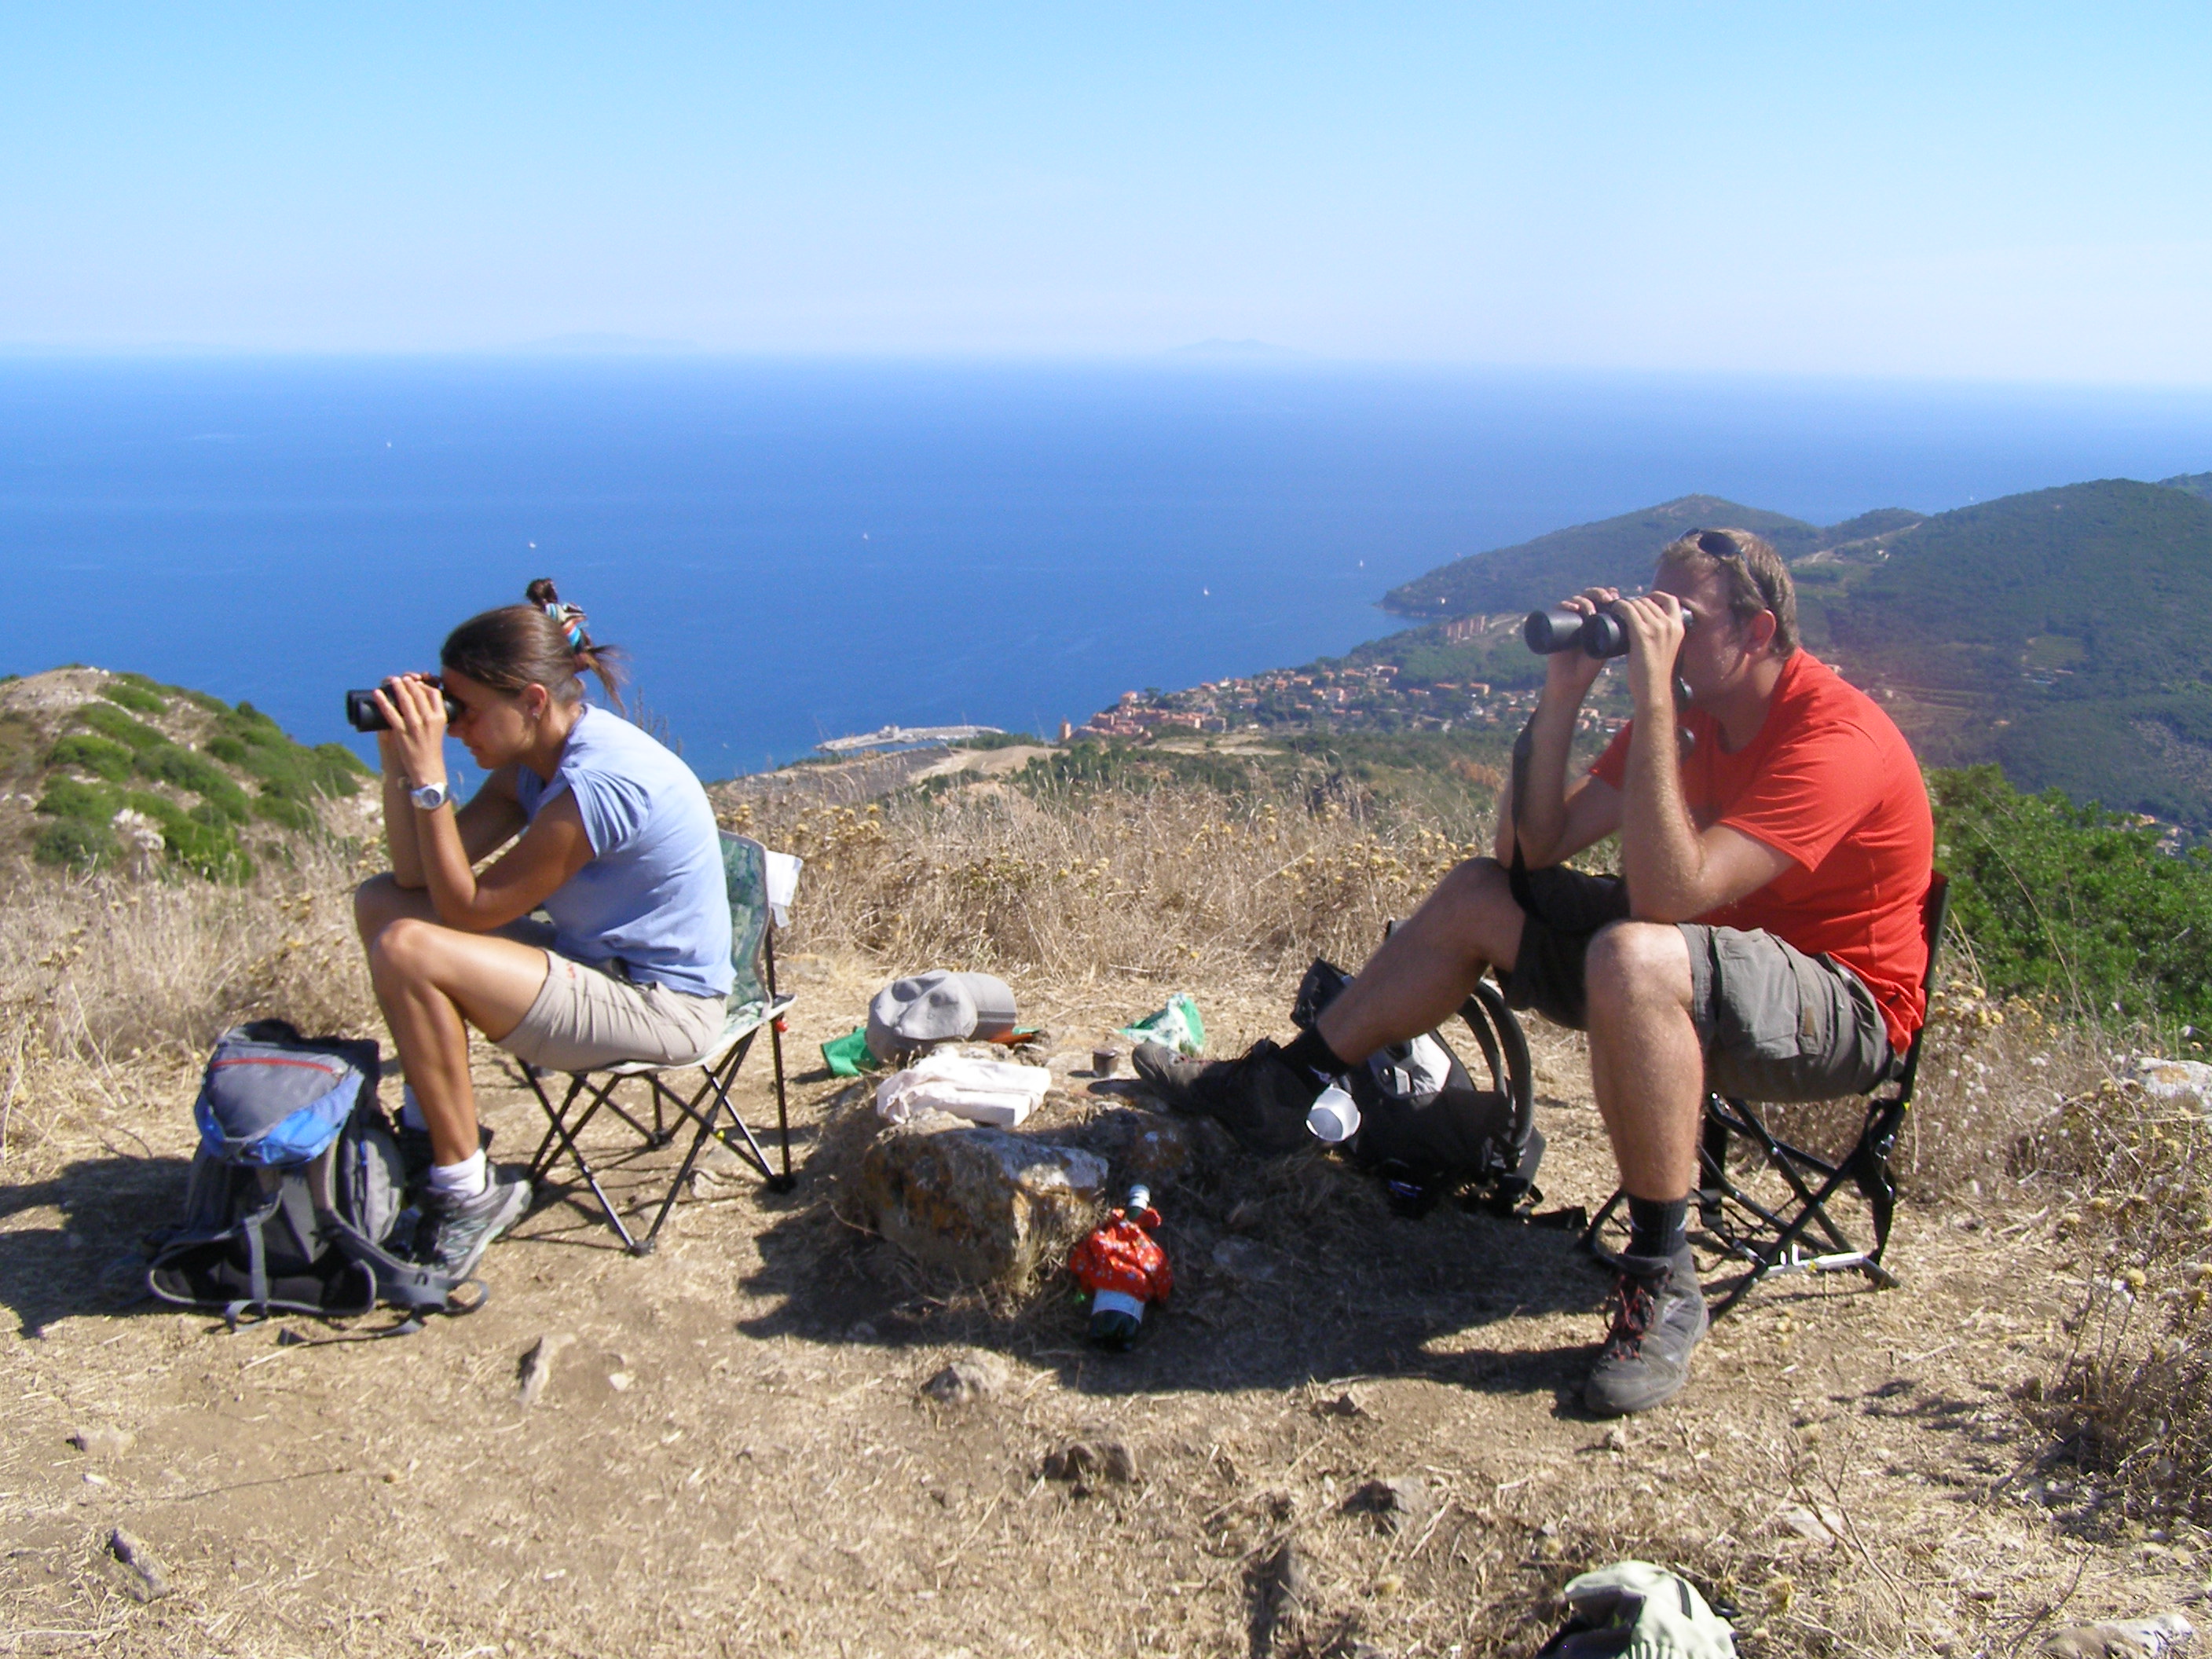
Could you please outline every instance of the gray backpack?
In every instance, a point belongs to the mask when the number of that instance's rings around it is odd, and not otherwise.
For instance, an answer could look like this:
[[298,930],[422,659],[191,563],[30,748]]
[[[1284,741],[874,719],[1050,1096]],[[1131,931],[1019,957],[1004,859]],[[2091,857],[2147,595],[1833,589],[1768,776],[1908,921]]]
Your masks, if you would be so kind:
[[383,1303],[402,1309],[407,1316],[386,1335],[418,1330],[425,1313],[471,1311],[483,1302],[481,1280],[465,1281],[477,1294],[456,1297],[462,1285],[405,1255],[416,1214],[405,1206],[404,1164],[397,1138],[376,1097],[381,1056],[374,1041],[304,1037],[284,1020],[267,1019],[235,1028],[217,1040],[194,1109],[202,1139],[192,1162],[182,1222],[149,1238],[149,1289],[165,1302],[222,1312],[231,1323],[288,1311],[339,1319],[367,1314]]

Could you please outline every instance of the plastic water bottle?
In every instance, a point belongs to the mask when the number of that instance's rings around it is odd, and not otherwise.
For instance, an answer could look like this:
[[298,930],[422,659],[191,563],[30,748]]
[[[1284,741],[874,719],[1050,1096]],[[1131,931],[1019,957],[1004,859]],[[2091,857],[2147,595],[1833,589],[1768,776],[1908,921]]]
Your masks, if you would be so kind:
[[1362,1118],[1353,1097],[1338,1084],[1331,1083],[1315,1100],[1306,1118],[1307,1128],[1322,1141],[1331,1146],[1343,1143],[1358,1132]]
[[1127,1350],[1136,1340],[1147,1303],[1164,1300],[1172,1290],[1172,1270],[1164,1254],[1148,1232],[1161,1224],[1146,1186],[1133,1186],[1122,1207],[1111,1212],[1108,1219],[1078,1245],[1069,1262],[1070,1270],[1091,1298],[1088,1337],[1094,1345],[1113,1350]]

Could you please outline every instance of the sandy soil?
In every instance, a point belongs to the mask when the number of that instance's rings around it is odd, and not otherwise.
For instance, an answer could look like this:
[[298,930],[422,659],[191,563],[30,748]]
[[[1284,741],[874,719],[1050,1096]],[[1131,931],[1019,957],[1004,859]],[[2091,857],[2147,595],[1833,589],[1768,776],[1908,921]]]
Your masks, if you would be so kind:
[[[1567,1233],[1449,1211],[1395,1218],[1372,1183],[1316,1157],[1219,1163],[1158,1194],[1182,1287],[1129,1357],[1091,1353],[1066,1286],[1014,1309],[925,1277],[839,1215],[860,1105],[813,1067],[812,1044],[851,1025],[875,978],[857,963],[792,961],[798,1192],[775,1197],[726,1163],[680,1208],[658,1254],[634,1260],[576,1207],[552,1200],[488,1257],[491,1304],[405,1340],[343,1343],[298,1320],[226,1334],[219,1320],[114,1302],[102,1275],[116,1252],[175,1205],[190,1139],[188,1078],[168,1118],[82,1147],[51,1177],[0,1187],[0,1287],[17,1326],[0,1345],[0,1652],[254,1655],[1012,1654],[1530,1653],[1567,1576],[1630,1553],[1679,1565],[1737,1608],[1747,1654],[2024,1652],[2056,1619],[2149,1613],[2193,1595],[2212,1559],[2197,1534],[2145,1540],[2076,1510],[2009,1392],[2055,1366],[2079,1292],[2043,1221],[2001,1196],[1960,1212],[1906,1211],[1893,1249],[1903,1291],[1797,1279],[1764,1286],[1713,1333],[1679,1402],[1626,1425],[1589,1420],[1576,1402],[1606,1281]],[[1549,1200],[1596,1204],[1609,1185],[1602,1139],[1571,1042],[1540,1036]],[[1169,988],[1107,975],[1088,987],[1017,988],[1054,1033],[1070,1091],[1107,1018],[1143,1012]],[[1275,1025],[1285,986],[1196,987],[1224,1048]],[[975,1349],[1000,1368],[994,1397],[945,1407],[920,1389],[951,1358]],[[535,1143],[535,1109],[484,1054],[482,1080],[503,1153]],[[1047,1479],[1047,1458],[1075,1439],[1124,1448],[1133,1478]],[[106,1547],[117,1526],[144,1541],[170,1593],[142,1601]],[[544,1336],[570,1337],[537,1405],[517,1402],[517,1363]],[[1358,1494],[1372,1480],[1419,1480],[1412,1512],[1378,1516]],[[745,1091],[756,1122],[769,1118],[763,1054]],[[69,1437],[104,1427],[130,1442],[85,1453]],[[668,1152],[623,1166],[638,1194]]]

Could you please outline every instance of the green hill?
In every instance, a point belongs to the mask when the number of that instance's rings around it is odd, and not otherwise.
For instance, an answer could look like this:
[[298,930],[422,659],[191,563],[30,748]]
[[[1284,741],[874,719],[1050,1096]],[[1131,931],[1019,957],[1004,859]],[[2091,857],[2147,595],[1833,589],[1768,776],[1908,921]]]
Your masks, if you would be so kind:
[[2203,618],[2212,615],[2212,473],[2152,483],[2112,479],[2033,492],[1926,517],[1888,509],[1824,529],[1711,496],[1694,496],[1449,563],[1392,592],[1385,604],[1425,618],[1482,613],[1493,620],[1454,641],[1439,622],[1359,647],[1357,659],[1401,664],[1403,681],[1474,678],[1503,686],[1534,686],[1541,675],[1511,627],[1511,615],[1595,581],[1642,586],[1656,549],[1686,526],[1723,523],[1759,530],[1793,562],[1808,645],[1883,698],[1928,763],[1954,767],[1996,761],[2021,789],[2061,788],[2070,797],[2212,832],[2212,661]]
[[1391,590],[1381,601],[1384,610],[1427,621],[1503,611],[1522,611],[1582,588],[1599,585],[1641,587],[1649,580],[1654,554],[1661,545],[1689,530],[1716,526],[1749,529],[1768,538],[1786,558],[1801,557],[1824,548],[1878,535],[1917,520],[1920,515],[1903,509],[1882,509],[1824,530],[1799,520],[1705,495],[1694,495],[1607,520],[1548,533],[1526,543],[1468,556]]
[[79,867],[123,865],[240,882],[252,876],[258,857],[283,856],[293,838],[305,833],[362,834],[367,769],[341,744],[302,747],[251,704],[228,705],[211,696],[131,674],[75,666],[0,683],[0,855],[27,853],[40,862]]

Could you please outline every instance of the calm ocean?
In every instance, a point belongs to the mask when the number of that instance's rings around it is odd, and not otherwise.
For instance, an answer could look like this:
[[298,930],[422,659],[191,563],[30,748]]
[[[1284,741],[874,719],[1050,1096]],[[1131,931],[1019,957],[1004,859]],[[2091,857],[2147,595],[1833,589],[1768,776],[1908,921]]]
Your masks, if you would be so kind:
[[82,660],[253,701],[309,742],[342,735],[339,692],[402,666],[429,665],[448,626],[548,574],[633,656],[639,684],[707,777],[757,769],[847,732],[964,720],[1040,730],[1083,717],[1127,688],[1176,686],[1339,652],[1397,625],[1372,605],[1387,587],[1453,556],[1698,490],[1829,523],[1878,505],[1935,509],[2060,482],[2212,469],[2212,393],[1427,371],[1289,365],[1005,366],[694,359],[14,360],[0,360],[0,672]]

